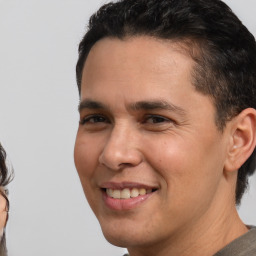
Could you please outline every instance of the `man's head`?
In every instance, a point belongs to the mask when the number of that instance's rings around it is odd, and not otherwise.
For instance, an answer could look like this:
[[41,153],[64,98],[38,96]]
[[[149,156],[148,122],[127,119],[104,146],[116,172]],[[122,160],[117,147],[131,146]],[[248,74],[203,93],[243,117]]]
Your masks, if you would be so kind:
[[[224,245],[227,235],[230,240],[237,238],[228,236],[234,229],[239,231],[239,235],[245,231],[245,226],[238,220],[235,203],[239,201],[246,186],[247,176],[254,171],[255,163],[251,161],[240,168],[255,150],[256,141],[255,78],[255,58],[256,54],[254,38],[224,4],[218,1],[189,1],[127,0],[103,6],[91,19],[89,29],[80,45],[80,54],[77,66],[77,78],[81,99],[79,107],[80,121],[75,148],[75,162],[85,194],[91,207],[99,221],[105,237],[112,243],[119,246],[127,247],[131,255],[194,255],[186,248],[199,247],[204,255],[212,255]],[[203,251],[200,245],[205,245],[214,232],[218,234],[213,248]],[[163,254],[155,254],[161,250]]]
[[[219,130],[223,130],[227,122],[247,108],[256,108],[256,46],[254,38],[232,12],[223,2],[216,0],[166,0],[162,1],[148,0],[127,0],[108,4],[102,7],[96,14],[91,17],[88,31],[80,44],[79,51],[79,59],[77,65],[77,79],[79,91],[81,92],[81,82],[84,64],[91,49],[96,42],[104,38],[116,38],[121,40],[138,36],[147,36],[158,39],[162,39],[179,45],[193,60],[195,64],[192,71],[192,82],[198,92],[210,96],[216,108],[216,124]],[[236,191],[236,202],[239,203],[247,185],[248,176],[255,172],[256,155],[255,151],[239,170]]]

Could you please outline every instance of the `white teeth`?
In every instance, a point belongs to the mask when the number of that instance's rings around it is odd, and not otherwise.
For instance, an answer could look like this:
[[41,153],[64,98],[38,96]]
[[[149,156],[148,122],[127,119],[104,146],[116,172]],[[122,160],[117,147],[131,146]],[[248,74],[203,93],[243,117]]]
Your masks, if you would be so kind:
[[143,188],[137,189],[139,188],[131,188],[133,189],[125,188],[121,190],[115,189],[113,189],[107,188],[106,191],[107,195],[110,197],[117,199],[127,199],[136,197],[142,195],[148,194],[152,192],[152,189],[147,189]]
[[133,198],[139,196],[139,190],[137,188],[133,188],[131,191],[131,195],[130,193],[131,198]]
[[126,188],[122,190],[121,193],[121,199],[125,199],[130,198],[130,190],[127,188]]
[[146,189],[142,188],[140,189],[139,190],[139,194],[141,195],[145,195],[146,193]]
[[108,196],[114,195],[113,194],[113,190],[111,189],[107,189],[106,192]]
[[120,199],[121,191],[119,190],[114,190],[112,194],[112,196],[110,195],[112,197],[118,199]]

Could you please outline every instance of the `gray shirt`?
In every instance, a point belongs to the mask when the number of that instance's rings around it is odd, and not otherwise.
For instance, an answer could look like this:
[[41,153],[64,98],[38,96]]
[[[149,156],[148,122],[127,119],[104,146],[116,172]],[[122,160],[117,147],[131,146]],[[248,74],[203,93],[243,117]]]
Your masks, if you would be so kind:
[[[236,239],[230,243],[214,255],[215,256],[256,256],[256,227],[249,227],[250,229],[249,231],[240,237]],[[127,254],[123,255],[126,256],[130,256]]]
[[248,232],[236,239],[230,243],[214,255],[215,256],[256,256],[256,227],[249,227],[250,229]]

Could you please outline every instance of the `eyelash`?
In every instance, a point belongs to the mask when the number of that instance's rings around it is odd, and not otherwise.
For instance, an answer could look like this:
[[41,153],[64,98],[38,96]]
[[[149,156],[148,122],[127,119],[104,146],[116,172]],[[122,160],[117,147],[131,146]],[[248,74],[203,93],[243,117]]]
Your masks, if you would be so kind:
[[[90,115],[86,117],[79,121],[81,122],[79,122],[81,125],[85,125],[87,123],[93,124],[100,123],[110,123],[107,118],[101,115]],[[90,122],[90,120],[95,120],[92,122]],[[94,121],[96,120],[98,119],[98,121]]]
[[[147,115],[145,116],[144,116],[141,123],[150,125],[166,123],[175,123],[174,121],[168,118],[158,115]],[[82,119],[79,123],[82,125],[88,124],[106,123],[110,123],[109,119],[106,117],[102,115],[101,115],[93,114],[95,115],[90,115]],[[152,122],[148,122],[151,118]],[[94,120],[93,121],[93,122],[90,121]]]
[[173,122],[172,120],[159,115],[147,115],[142,123],[147,123],[147,122],[150,118],[153,122],[148,123],[150,124],[159,124],[164,123],[168,122],[167,123]]

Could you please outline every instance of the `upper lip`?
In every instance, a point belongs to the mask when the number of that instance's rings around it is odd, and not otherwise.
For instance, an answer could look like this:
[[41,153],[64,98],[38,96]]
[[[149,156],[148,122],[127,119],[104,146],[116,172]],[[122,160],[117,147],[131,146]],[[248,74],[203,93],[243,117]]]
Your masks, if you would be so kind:
[[126,182],[104,182],[100,184],[100,187],[103,189],[121,189],[119,190],[126,188],[138,188],[153,189],[158,189],[158,186],[154,186],[140,183],[134,182],[124,181]]

